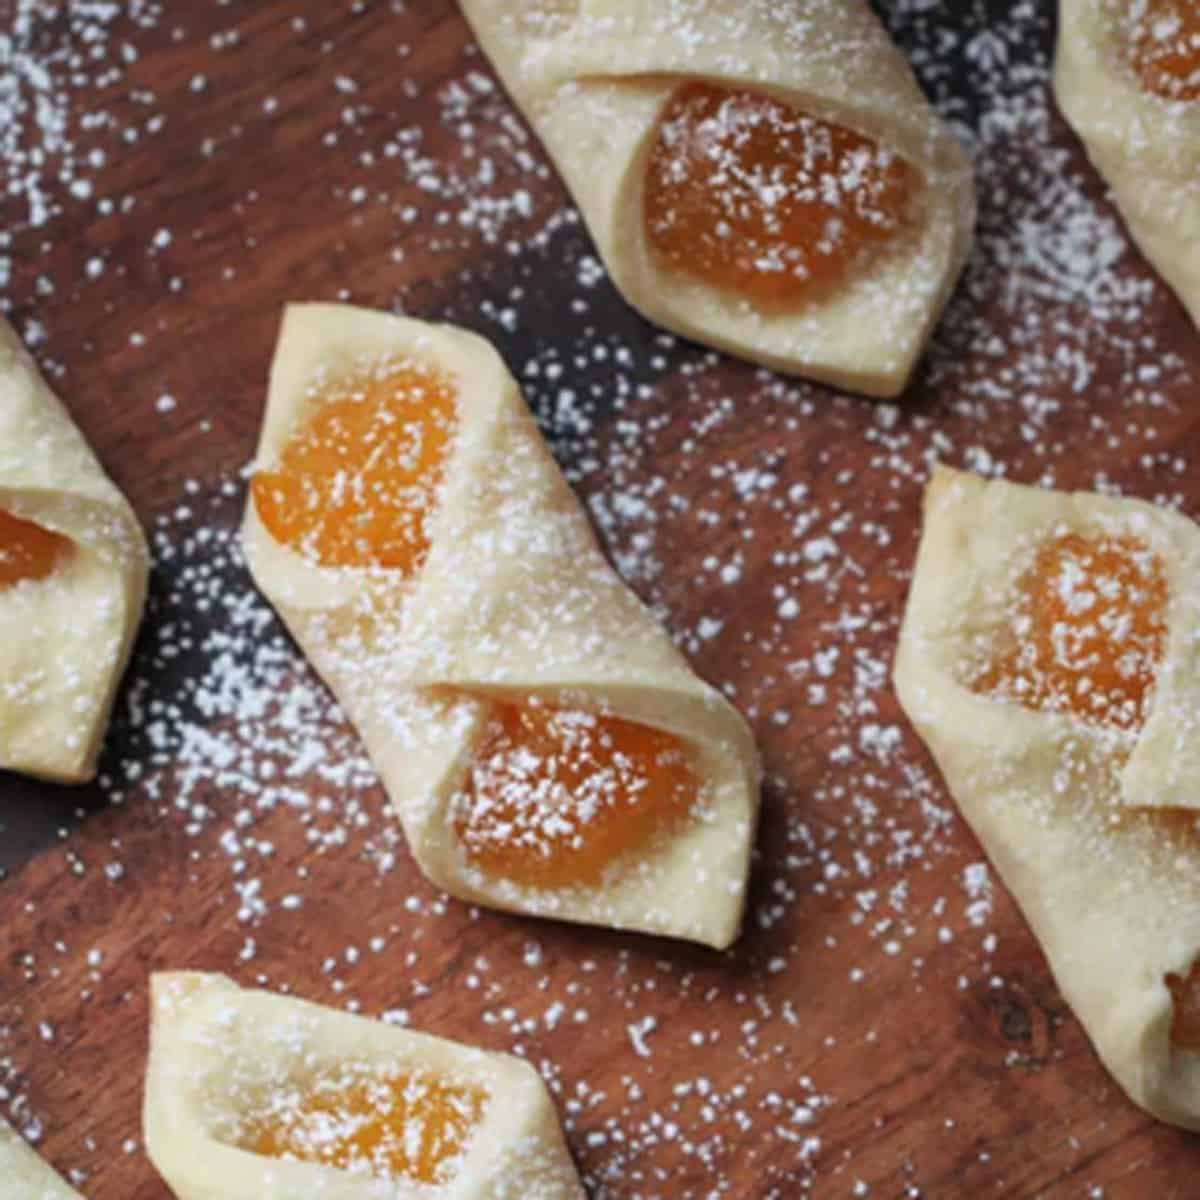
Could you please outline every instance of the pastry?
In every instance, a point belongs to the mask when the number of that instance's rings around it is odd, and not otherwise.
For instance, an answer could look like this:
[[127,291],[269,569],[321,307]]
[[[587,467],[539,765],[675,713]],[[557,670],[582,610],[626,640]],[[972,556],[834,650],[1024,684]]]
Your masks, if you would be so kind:
[[904,708],[936,759],[954,798],[1028,919],[1061,988],[1107,1067],[1133,1100],[1161,1120],[1200,1129],[1200,776],[1194,748],[1200,693],[1200,530],[1183,516],[1139,501],[1033,489],[938,468],[926,492],[922,538],[896,660],[895,683]]
[[973,181],[968,158],[925,100],[905,60],[864,0],[534,0],[462,0],[462,8],[483,49],[557,165],[619,290],[645,317],[679,334],[768,366],[877,396],[893,396],[903,389],[965,260],[974,219]]
[[0,767],[69,783],[91,779],[114,697],[139,622],[146,590],[148,553],[140,527],[126,500],[104,473],[79,432],[10,327],[0,317]]
[[605,561],[583,511],[552,460],[510,374],[489,344],[465,331],[343,306],[290,306],[279,340],[244,530],[245,552],[254,577],[359,730],[404,826],[413,856],[432,881],[460,898],[518,912],[674,935],[725,947],[737,934],[757,813],[759,766],[752,736],[732,706],[695,676],[664,632]]
[[489,1053],[291,998],[240,988],[221,975],[181,972],[152,976],[150,1050],[143,1109],[145,1144],[151,1160],[180,1200],[395,1200],[421,1195],[429,1200],[583,1200],[583,1194],[545,1085],[533,1067],[511,1056]]
[[80,1200],[79,1193],[68,1186],[34,1151],[18,1133],[0,1118],[0,1195],[7,1200]]
[[1200,324],[1200,8],[1191,0],[1060,0],[1060,29],[1055,68],[1055,90],[1060,108],[1081,138],[1088,153],[1109,186],[1132,236],[1148,260],[1179,296],[1195,323]]

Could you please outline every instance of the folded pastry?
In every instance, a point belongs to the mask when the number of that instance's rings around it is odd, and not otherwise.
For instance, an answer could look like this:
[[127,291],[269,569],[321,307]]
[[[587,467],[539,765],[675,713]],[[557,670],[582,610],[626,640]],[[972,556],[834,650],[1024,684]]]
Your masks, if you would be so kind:
[[10,327],[0,317],[0,767],[72,783],[94,775],[98,750],[142,612],[149,560],[143,535],[128,503],[104,473],[79,432]]
[[468,332],[348,307],[307,305],[288,308],[271,374],[270,392],[243,534],[251,572],[359,730],[402,821],[413,855],[432,881],[461,898],[525,913],[669,934],[724,947],[737,935],[757,811],[759,766],[751,734],[735,709],[694,675],[661,628],[606,563],[583,512],[544,444],[511,376],[490,345]]
[[1060,107],[1081,138],[1091,158],[1110,187],[1131,234],[1148,260],[1180,297],[1194,321],[1200,326],[1200,8],[1194,0],[1060,0],[1059,38],[1055,66],[1055,90]]
[[583,1194],[547,1091],[537,1072],[527,1063],[260,990],[243,990],[221,975],[180,972],[152,976],[150,1051],[143,1110],[145,1144],[151,1160],[180,1200],[449,1200],[583,1200]]
[[79,1194],[65,1183],[33,1150],[17,1132],[0,1119],[0,1195],[7,1200],[80,1200]]
[[648,318],[675,332],[774,368],[882,397],[901,392],[965,260],[975,215],[970,161],[925,100],[905,60],[864,0],[673,0],[532,0],[461,0],[480,45],[555,161],[614,281],[627,300]]
[[1061,988],[1105,1064],[1134,1101],[1162,1120],[1200,1129],[1200,766],[1195,748],[1200,697],[1200,529],[1179,515],[1142,502],[1022,487],[937,469],[926,493],[922,539],[896,660],[895,683],[905,710],[933,753],[953,796],[1027,917]]

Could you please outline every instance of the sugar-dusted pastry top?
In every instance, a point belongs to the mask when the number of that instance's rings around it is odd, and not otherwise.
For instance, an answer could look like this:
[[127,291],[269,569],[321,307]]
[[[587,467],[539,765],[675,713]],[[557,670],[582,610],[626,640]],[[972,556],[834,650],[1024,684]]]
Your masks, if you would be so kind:
[[[453,826],[469,864],[482,871],[543,889],[599,885],[612,865],[643,849],[688,815],[701,789],[685,749],[671,734],[619,719],[545,703],[535,698],[496,703],[475,747],[472,766],[451,800]],[[320,567],[386,568],[409,580],[422,568],[430,548],[427,527],[458,425],[456,390],[450,380],[423,366],[399,360],[330,381],[316,394],[312,414],[285,442],[277,464],[255,475],[251,490],[260,520],[277,540]]]
[[921,548],[897,656],[896,683],[906,711],[929,745],[960,807],[1021,905],[1044,948],[1057,979],[1110,1070],[1136,1101],[1164,1120],[1200,1128],[1200,773],[1187,748],[1196,738],[1200,687],[1200,529],[1177,514],[1135,501],[990,483],[939,467],[927,491]]
[[[455,895],[520,911],[665,932],[726,945],[737,930],[756,812],[758,763],[747,728],[731,707],[692,673],[664,632],[613,573],[509,376],[489,346],[462,331],[336,306],[293,306],[286,316],[245,527],[250,568],[365,737],[423,869]],[[708,900],[691,905],[689,881],[707,881]]]
[[53,394],[13,330],[0,319],[0,767],[72,783],[92,777],[114,696],[140,618],[148,570],[148,553],[139,525],[126,500],[105,474],[59,399]]
[[1087,152],[1108,185],[1132,237],[1147,260],[1177,294],[1195,322],[1200,323],[1200,192],[1195,184],[1200,172],[1200,11],[1192,0],[1060,0],[1054,83],[1059,106],[1084,143]]
[[[1146,723],[1166,649],[1168,582],[1162,555],[1132,534],[1057,532],[1051,529],[1034,544],[1030,564],[1014,578],[1006,621],[994,632],[992,644],[966,677],[973,691],[1039,711],[1067,713],[1088,723],[1137,734]],[[1200,1051],[1200,959],[1185,977],[1171,972],[1163,976],[1174,1002],[1170,1039],[1177,1047]],[[1200,813],[1167,808],[1136,816],[1114,816],[1114,836],[1130,820],[1159,830],[1165,842],[1200,843]],[[1123,748],[1113,750],[1119,761],[1128,752]]]
[[463,0],[462,7],[482,46],[555,160],[619,289],[636,309],[674,331],[769,366],[878,395],[900,392],[965,260],[973,223],[974,197],[969,160],[925,100],[904,59],[868,5],[860,0],[735,0],[585,0],[567,5],[545,0],[515,7],[502,0]]
[[170,973],[153,977],[151,1041],[144,1109],[147,1151],[180,1200],[285,1198],[302,1195],[313,1200],[381,1200],[420,1195],[433,1200],[580,1200],[579,1185],[549,1098],[536,1072],[523,1062],[266,992],[240,989],[221,975]]
[[[1169,584],[1164,554],[1130,532],[1059,530],[1050,525],[1026,550],[1026,564],[1011,577],[1004,618],[983,642],[984,654],[966,667],[965,678],[972,691],[1037,711],[1066,714],[1099,729],[1114,729],[1136,737],[1144,727],[1152,707],[1167,648]],[[1196,814],[1166,808],[1139,819],[1161,825],[1165,838],[1187,837]],[[1129,744],[1111,743],[1108,747],[1118,767],[1129,756]],[[1176,1012],[1176,1024],[1188,1027],[1196,1014]],[[1130,815],[1116,813],[1116,826]]]

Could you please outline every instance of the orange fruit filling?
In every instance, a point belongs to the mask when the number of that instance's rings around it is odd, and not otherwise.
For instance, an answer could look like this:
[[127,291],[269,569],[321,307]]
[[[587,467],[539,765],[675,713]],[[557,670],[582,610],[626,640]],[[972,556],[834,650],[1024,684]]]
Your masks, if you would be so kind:
[[1133,66],[1145,90],[1169,100],[1189,101],[1200,99],[1200,5],[1194,0],[1144,0],[1144,10],[1133,22],[1131,51]]
[[534,703],[497,703],[475,754],[474,765],[452,808],[455,832],[470,864],[489,874],[531,887],[550,888],[597,885],[612,865],[684,822],[697,798],[699,786],[686,749],[675,736],[630,721]]
[[1171,973],[1165,977],[1174,1003],[1173,1016],[1170,1034],[1171,1041],[1178,1049],[1200,1052],[1200,962],[1192,967],[1186,978]]
[[317,396],[315,413],[285,444],[276,467],[257,472],[251,485],[258,516],[274,538],[314,562],[327,567],[388,567],[409,574],[420,567],[428,551],[427,525],[457,422],[456,393],[450,381],[421,365],[396,364],[337,382]]
[[488,1097],[479,1088],[450,1082],[424,1072],[402,1072],[389,1075],[360,1077],[330,1076],[318,1078],[304,1091],[292,1091],[273,1100],[268,1110],[249,1118],[237,1142],[240,1148],[263,1156],[316,1163],[349,1170],[367,1171],[386,1180],[399,1179],[439,1185],[453,1177],[455,1163],[481,1119]]
[[1161,559],[1135,538],[1065,533],[1040,545],[1032,568],[1022,581],[1013,619],[1013,645],[1000,653],[973,684],[974,690],[1014,701],[1027,707],[1072,713],[1083,719],[1135,732],[1144,723],[1165,643],[1168,587]]
[[24,581],[37,581],[47,578],[61,566],[72,550],[70,539],[0,509],[0,590]]
[[660,264],[763,307],[796,306],[829,293],[868,265],[908,222],[918,188],[918,174],[892,151],[844,127],[802,113],[766,95],[698,82],[684,85],[671,97],[661,118],[648,167],[643,207],[647,241]]

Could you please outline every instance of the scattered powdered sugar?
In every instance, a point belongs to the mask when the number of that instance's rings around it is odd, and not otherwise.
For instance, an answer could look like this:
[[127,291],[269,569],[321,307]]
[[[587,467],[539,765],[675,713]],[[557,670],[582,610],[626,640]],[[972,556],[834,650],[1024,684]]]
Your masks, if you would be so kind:
[[[231,484],[217,497],[226,516],[218,526],[202,526],[174,541],[163,526],[154,541],[156,580],[171,579],[168,591],[153,589],[138,664],[114,733],[131,750],[99,780],[113,803],[122,803],[131,792],[177,811],[187,836],[200,836],[222,813],[217,845],[226,858],[239,900],[238,919],[245,922],[264,916],[275,897],[251,871],[271,858],[271,844],[256,835],[257,821],[277,808],[286,808],[304,828],[305,840],[320,851],[361,840],[361,831],[375,824],[375,777],[356,738],[319,682],[297,669],[296,653],[262,598],[248,585],[229,515],[235,490]],[[390,863],[392,840],[385,830],[359,848],[384,863]]]
[[[136,126],[121,126],[113,113],[91,103],[94,93],[104,94],[124,77],[127,66],[138,58],[135,42],[139,30],[155,29],[163,10],[157,0],[132,0],[120,5],[107,0],[72,0],[66,5],[47,0],[15,0],[5,32],[0,34],[0,155],[8,195],[24,206],[18,219],[36,228],[46,225],[66,208],[93,199],[93,178],[105,166],[107,157],[103,149],[80,150],[81,130],[123,132],[126,142],[137,140]],[[80,94],[88,98],[82,104],[75,99]]]

